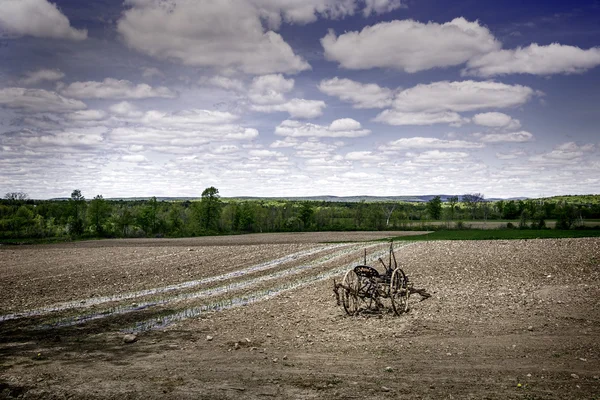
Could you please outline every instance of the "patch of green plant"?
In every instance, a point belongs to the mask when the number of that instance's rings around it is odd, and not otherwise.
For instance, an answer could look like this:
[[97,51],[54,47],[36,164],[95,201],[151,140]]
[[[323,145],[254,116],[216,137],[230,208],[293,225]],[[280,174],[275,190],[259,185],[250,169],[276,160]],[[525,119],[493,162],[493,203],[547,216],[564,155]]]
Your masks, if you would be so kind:
[[544,229],[540,230],[532,229],[523,230],[519,229],[471,229],[469,230],[440,230],[422,235],[416,235],[395,237],[393,241],[419,241],[442,240],[500,240],[523,239],[565,238],[596,237],[600,237],[600,229],[576,230],[568,230]]

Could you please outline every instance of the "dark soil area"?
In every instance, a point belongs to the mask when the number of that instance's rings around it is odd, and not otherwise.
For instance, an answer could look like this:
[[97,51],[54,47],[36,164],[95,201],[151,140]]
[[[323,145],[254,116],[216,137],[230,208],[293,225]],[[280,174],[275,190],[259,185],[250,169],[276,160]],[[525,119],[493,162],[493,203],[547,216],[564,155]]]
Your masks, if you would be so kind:
[[[386,310],[350,317],[337,305],[332,289],[333,276],[339,280],[341,272],[320,280],[321,275],[362,260],[361,247],[367,247],[369,256],[385,251],[386,245],[329,247],[316,238],[295,244],[279,241],[256,243],[161,245],[104,241],[42,246],[3,247],[0,251],[0,300],[2,315],[37,309],[40,314],[0,321],[0,398],[76,399],[347,399],[351,398],[430,399],[599,399],[600,391],[600,239],[548,239],[540,240],[423,242],[396,246],[396,257],[416,288],[426,288],[432,297],[411,296],[409,312],[398,317]],[[69,306],[54,312],[39,309],[62,302],[94,299],[106,295],[199,281],[238,270],[248,272],[197,285],[203,291],[230,283],[229,291],[204,295],[192,287],[170,289],[161,294],[164,303],[78,322],[76,318],[109,305],[141,305],[148,295],[94,305]],[[230,298],[259,289],[262,296],[244,306],[226,305],[217,311],[196,313],[159,329],[138,331],[132,344],[123,342],[132,323]],[[74,319],[72,325],[51,325],[68,317]],[[91,274],[107,284],[92,284]],[[181,293],[195,295],[180,301]]]

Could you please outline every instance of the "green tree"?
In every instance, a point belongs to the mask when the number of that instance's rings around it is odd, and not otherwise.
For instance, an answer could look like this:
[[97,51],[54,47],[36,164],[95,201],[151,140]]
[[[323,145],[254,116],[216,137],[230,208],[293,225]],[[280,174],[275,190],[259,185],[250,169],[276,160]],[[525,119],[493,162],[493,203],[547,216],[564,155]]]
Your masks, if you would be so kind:
[[96,195],[93,199],[89,204],[88,211],[88,218],[90,223],[93,227],[97,235],[104,235],[105,233],[103,225],[110,214],[111,208],[107,202],[102,195]]
[[450,208],[451,220],[454,220],[455,214],[455,209],[457,205],[459,198],[458,200],[458,196],[452,196],[448,198],[448,203]]
[[524,209],[521,214],[519,223],[519,227],[520,229],[524,229],[528,228],[528,224],[529,220],[531,217],[529,210],[525,209]]
[[69,224],[71,233],[75,235],[81,235],[84,231],[83,215],[85,206],[85,199],[80,190],[76,188],[71,194],[69,201],[71,210],[71,214],[69,220]]
[[363,225],[365,219],[367,208],[366,201],[362,200],[355,206],[354,219],[355,225],[355,229],[361,229]]
[[462,200],[465,204],[467,208],[471,211],[471,215],[472,219],[476,219],[477,213],[479,206],[484,200],[484,195],[480,193],[474,193],[470,194],[463,194]]
[[183,220],[181,216],[183,211],[180,204],[171,204],[168,216],[168,230],[170,235],[181,236],[182,232],[183,224],[184,226]]
[[544,229],[546,228],[545,217],[545,213],[543,210],[539,210],[537,211],[536,211],[532,218],[532,220],[531,227],[535,229]]
[[14,230],[20,233],[18,235],[28,236],[30,232],[29,232],[34,222],[34,212],[24,205],[21,205],[15,214],[14,218]]
[[497,214],[501,219],[502,217],[505,205],[505,201],[504,200],[500,200],[494,203],[494,207],[497,212]]
[[210,186],[212,187],[207,188],[202,192],[200,206],[200,226],[206,231],[218,231],[218,223],[220,218],[222,207],[222,203],[220,199],[219,192],[217,188]]
[[514,200],[508,200],[504,205],[502,212],[502,218],[505,219],[515,219],[520,215],[518,209],[517,205]]
[[243,231],[250,232],[253,230],[253,225],[255,222],[255,213],[250,202],[243,202],[236,210],[236,214],[235,218],[237,222],[237,228]]
[[158,207],[159,207],[157,199],[153,196],[147,203],[140,211],[138,215],[138,222],[147,235],[154,235],[159,232],[159,227],[160,223],[158,215]]
[[384,227],[385,216],[385,212],[381,204],[372,203],[367,206],[367,221],[368,229],[382,230]]
[[577,213],[575,207],[570,204],[565,203],[558,207],[557,206],[556,212],[557,214],[556,229],[570,229],[575,222],[577,217]]
[[300,210],[299,217],[303,224],[303,226],[305,230],[309,228],[314,212],[313,205],[309,202],[303,202],[301,205]]
[[441,216],[442,208],[442,202],[440,196],[435,196],[434,198],[430,200],[427,204],[427,210],[429,214],[432,219],[439,220]]
[[113,213],[112,219],[122,237],[128,237],[129,233],[130,226],[134,223],[134,217],[130,210],[128,205],[120,205]]

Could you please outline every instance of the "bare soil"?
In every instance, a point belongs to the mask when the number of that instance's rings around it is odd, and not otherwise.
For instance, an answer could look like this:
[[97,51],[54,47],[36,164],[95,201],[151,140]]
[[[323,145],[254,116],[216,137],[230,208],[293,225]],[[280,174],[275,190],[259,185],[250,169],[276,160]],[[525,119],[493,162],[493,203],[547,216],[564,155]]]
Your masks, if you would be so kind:
[[[54,245],[0,247],[0,398],[61,399],[186,399],[319,399],[378,398],[600,399],[600,238],[497,241],[457,241],[396,244],[395,255],[415,286],[433,294],[427,299],[412,295],[409,312],[400,316],[385,311],[350,317],[336,304],[332,288],[333,278],[340,279],[344,269],[362,262],[365,250],[369,259],[386,253],[387,244],[331,242],[370,240],[383,235],[366,232],[249,236],[170,240],[113,240]],[[128,332],[136,334],[133,344],[122,341]]]

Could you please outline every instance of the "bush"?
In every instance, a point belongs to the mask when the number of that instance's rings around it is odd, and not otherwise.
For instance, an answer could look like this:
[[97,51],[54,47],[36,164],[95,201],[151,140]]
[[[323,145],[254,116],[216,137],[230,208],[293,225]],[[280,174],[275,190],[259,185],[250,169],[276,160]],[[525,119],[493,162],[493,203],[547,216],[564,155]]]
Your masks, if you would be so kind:
[[515,226],[512,222],[508,222],[506,226],[507,229],[514,229],[515,227]]
[[558,209],[557,216],[556,229],[562,229],[567,230],[571,228],[575,222],[576,218],[576,211],[574,207],[570,205],[565,205]]
[[519,229],[529,229],[528,222],[530,218],[530,214],[528,210],[523,210],[523,213],[522,211],[520,219],[519,224]]
[[455,222],[455,228],[459,230],[467,229],[469,228],[464,222],[459,220]]

